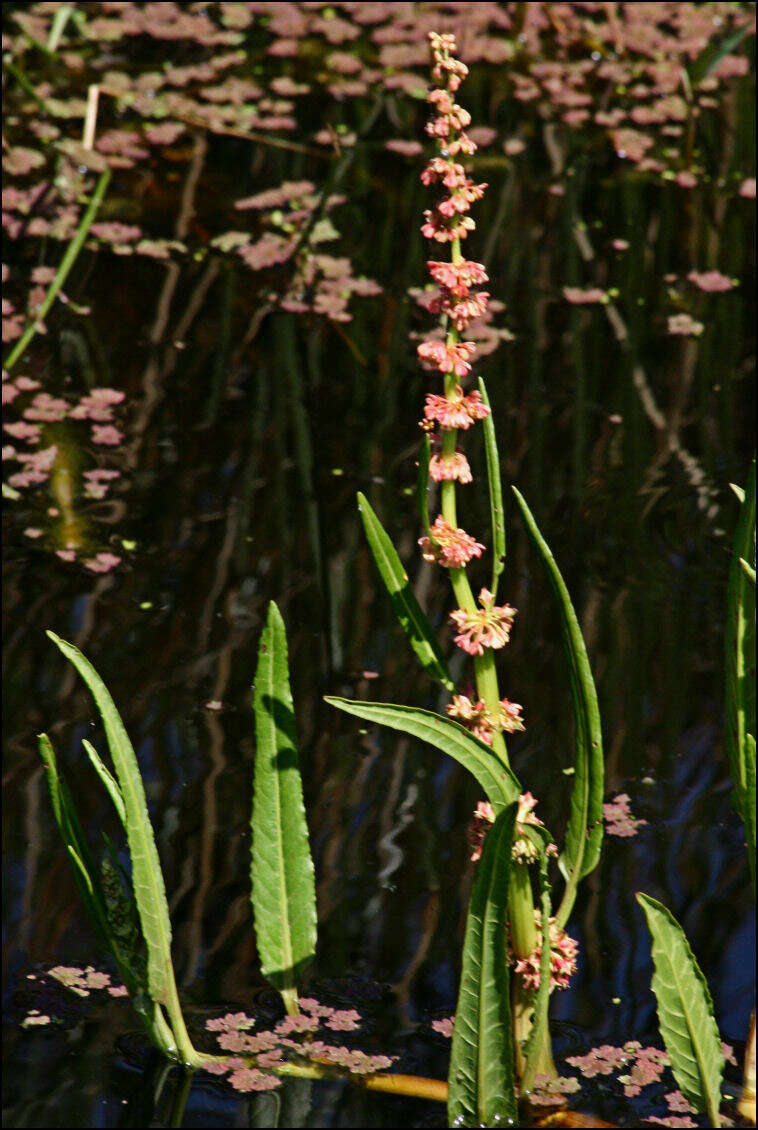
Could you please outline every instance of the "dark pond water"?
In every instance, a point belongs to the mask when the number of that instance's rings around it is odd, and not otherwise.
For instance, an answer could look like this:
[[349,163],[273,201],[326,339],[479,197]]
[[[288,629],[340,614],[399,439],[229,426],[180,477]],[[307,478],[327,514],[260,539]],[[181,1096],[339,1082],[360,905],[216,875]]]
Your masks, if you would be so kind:
[[[232,202],[283,183],[311,179],[319,191],[340,162],[327,147],[319,156],[190,130],[172,147],[115,172],[102,218],[140,225],[152,238],[181,238],[189,251],[166,261],[86,249],[65,290],[90,316],[57,306],[19,368],[56,396],[107,386],[127,394],[117,418],[125,440],[107,457],[122,477],[101,503],[75,489],[62,518],[60,478],[28,490],[5,508],[5,823],[6,1123],[15,1126],[168,1126],[186,1099],[185,1126],[339,1126],[444,1125],[442,1107],[364,1094],[344,1084],[287,1082],[278,1098],[239,1096],[209,1077],[195,1079],[188,1094],[147,1048],[126,1003],[52,998],[26,977],[56,964],[108,966],[81,907],[53,822],[34,738],[43,727],[54,738],[92,840],[117,830],[109,804],[80,751],[83,736],[105,748],[87,693],[43,634],[48,627],[77,644],[97,666],[122,713],[140,758],[170,898],[177,974],[193,1027],[217,1010],[277,1007],[258,970],[248,895],[248,840],[253,752],[251,682],[267,601],[276,599],[287,623],[307,809],[317,877],[320,943],[306,988],[365,1013],[365,1049],[400,1054],[402,1070],[444,1078],[449,1047],[429,1023],[454,1011],[465,912],[472,879],[465,829],[480,795],[461,769],[416,742],[369,730],[323,705],[324,693],[445,708],[397,626],[363,539],[354,494],[364,490],[394,539],[429,616],[442,626],[451,604],[443,576],[419,562],[413,493],[419,417],[429,376],[418,371],[409,334],[425,328],[407,288],[423,285],[426,248],[417,230],[426,195],[417,179],[421,160],[385,150],[386,138],[420,136],[424,109],[398,95],[386,105],[339,175],[344,201],[329,213],[340,236],[327,249],[382,286],[380,295],[353,298],[349,323],[275,308],[290,276],[253,273],[236,257],[207,254],[210,237],[250,226]],[[662,899],[682,923],[711,987],[721,1033],[740,1052],[754,998],[754,917],[740,823],[731,809],[723,714],[725,591],[737,507],[727,483],[744,481],[752,452],[754,329],[753,203],[735,190],[754,168],[750,74],[723,86],[697,132],[698,183],[690,188],[619,159],[601,135],[546,121],[539,107],[510,99],[504,68],[473,64],[467,105],[498,137],[477,159],[490,190],[478,210],[470,255],[485,258],[510,339],[481,360],[501,446],[504,479],[524,492],[565,574],[585,635],[599,694],[605,739],[607,799],[626,792],[644,825],[634,839],[606,838],[601,865],[583,886],[568,931],[581,942],[580,971],[553,1005],[558,1055],[581,1054],[597,1043],[658,1042],[647,932],[633,896],[640,889]],[[516,771],[556,833],[565,821],[572,747],[570,697],[553,603],[514,507],[509,507],[509,551],[501,592],[520,612],[502,667],[504,691],[523,705],[528,729],[510,742]],[[58,460],[75,481],[103,452],[61,422]],[[58,261],[58,247],[20,238],[3,255],[13,271]],[[113,552],[122,563],[101,576],[55,555],[72,533],[82,553]],[[637,1122],[617,1085],[607,1084],[587,1102],[611,1121]],[[297,130],[281,136],[307,146],[328,101],[300,102]],[[570,304],[563,287],[617,289],[612,306]],[[690,270],[718,270],[739,284],[713,294],[686,281]],[[475,487],[465,499],[467,529],[487,530],[486,500]],[[336,106],[357,132],[373,109],[369,94]],[[704,324],[699,337],[667,334],[667,318],[683,311]],[[29,1008],[45,1009],[61,1022],[40,1030],[19,1028]],[[526,148],[507,157],[502,141],[519,136]]]

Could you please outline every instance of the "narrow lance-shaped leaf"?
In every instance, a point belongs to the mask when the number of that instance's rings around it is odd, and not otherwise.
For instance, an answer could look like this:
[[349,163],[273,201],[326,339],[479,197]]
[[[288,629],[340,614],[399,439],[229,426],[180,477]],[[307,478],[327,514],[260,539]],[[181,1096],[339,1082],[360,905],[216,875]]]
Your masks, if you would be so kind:
[[93,766],[112,801],[125,831],[127,827],[126,811],[123,798],[117,782],[105,765],[92,744],[84,738],[82,744]]
[[423,667],[432,677],[438,679],[449,691],[455,688],[436,637],[411,588],[409,580],[398,555],[390,539],[364,495],[358,492],[359,508],[366,536],[380,574],[388,592],[397,617]]
[[513,803],[500,813],[485,839],[469,906],[464,944],[460,987],[453,1033],[448,1083],[448,1123],[452,1126],[478,1127],[514,1124],[517,1113],[514,1083],[514,1059],[510,1003],[507,944],[507,916],[511,850],[518,805]]
[[38,740],[56,822],[68,854],[78,890],[88,913],[103,942],[113,955],[136,1011],[141,1018],[150,1037],[161,1051],[169,1055],[175,1055],[177,1050],[173,1036],[160,1011],[146,996],[143,971],[135,960],[134,947],[125,944],[125,939],[115,927],[109,888],[104,871],[102,880],[96,873],[94,862],[83,835],[80,823],[66,783],[60,772],[52,745],[47,735],[41,733]]
[[654,965],[652,987],[656,997],[660,1031],[668,1053],[673,1073],[682,1093],[698,1112],[708,1114],[711,1126],[721,1126],[719,1110],[724,1059],[712,1001],[705,978],[696,961],[682,928],[667,908],[649,896],[638,892],[636,897],[645,914],[652,939],[652,953]]
[[[491,591],[496,595],[500,576],[505,567],[506,547],[505,519],[499,458],[499,454],[492,413],[490,412],[483,422],[491,518],[492,540],[492,553],[493,557]],[[482,400],[486,406],[491,407],[484,380],[480,377],[478,383]]]
[[521,794],[521,787],[513,772],[501,762],[489,747],[456,722],[437,714],[417,708],[387,704],[356,701],[327,695],[323,701],[347,713],[410,735],[426,742],[434,748],[452,757],[471,773],[478,782],[497,813]]
[[296,979],[315,951],[317,927],[314,868],[310,852],[298,756],[292,696],[289,683],[287,642],[283,620],[275,603],[271,601],[260,643],[254,689],[254,706],[256,743],[252,821],[252,853],[251,862],[252,898],[257,946],[263,974],[281,993],[288,1012],[298,1013]]
[[44,765],[46,779],[57,826],[71,862],[77,887],[87,910],[105,945],[110,945],[107,911],[105,902],[101,894],[92,858],[86,843],[76,811],[66,783],[60,772],[52,744],[46,733],[38,736],[38,749]]
[[545,567],[561,618],[561,631],[569,672],[574,716],[576,749],[569,819],[560,864],[567,886],[556,916],[559,926],[564,926],[571,912],[579,881],[594,869],[599,859],[603,834],[602,809],[604,767],[599,709],[594,681],[579,623],[564,581],[552,554],[520,492],[514,487],[514,493],[526,525]]
[[127,838],[132,862],[133,889],[147,948],[148,986],[152,999],[168,1005],[173,1004],[176,993],[171,956],[171,928],[163,878],[137,759],[121,718],[105,685],[93,667],[77,648],[48,631],[47,634],[74,666],[90,690],[102,719],[124,806]]

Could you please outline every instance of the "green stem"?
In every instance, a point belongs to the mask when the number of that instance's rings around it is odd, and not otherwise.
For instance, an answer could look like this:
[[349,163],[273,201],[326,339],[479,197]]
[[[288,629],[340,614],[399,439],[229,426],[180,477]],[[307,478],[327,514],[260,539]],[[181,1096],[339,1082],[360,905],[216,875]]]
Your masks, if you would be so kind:
[[[401,1074],[384,1074],[358,1075],[341,1071],[329,1065],[322,1065],[317,1063],[301,1064],[284,1061],[265,1068],[267,1073],[288,1077],[316,1079],[346,1079],[355,1085],[367,1090],[414,1097],[443,1102],[447,1102],[447,1082],[438,1079]],[[198,1066],[227,1061],[229,1056],[198,1053]],[[256,1058],[251,1058],[249,1062],[251,1066],[256,1066]]]
[[54,279],[50,285],[37,312],[12,350],[4,364],[5,371],[10,371],[22,355],[38,331],[38,327],[45,319],[54,301],[64,284],[83,246],[91,226],[95,218],[111,178],[111,171],[109,167],[102,172],[76,234],[67,248]]

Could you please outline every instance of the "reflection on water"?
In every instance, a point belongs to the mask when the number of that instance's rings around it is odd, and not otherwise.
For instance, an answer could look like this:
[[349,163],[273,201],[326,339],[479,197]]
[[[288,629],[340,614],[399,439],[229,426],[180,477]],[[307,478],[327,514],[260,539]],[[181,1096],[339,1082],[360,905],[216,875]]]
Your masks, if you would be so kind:
[[[228,261],[146,262],[100,256],[91,260],[84,290],[93,314],[73,349],[70,327],[54,325],[32,354],[54,381],[116,386],[129,397],[122,485],[107,506],[61,495],[63,466],[50,486],[64,522],[95,523],[124,563],[107,577],[72,569],[23,535],[37,505],[30,497],[6,515],[5,777],[6,963],[12,1023],[37,1003],[27,972],[56,963],[102,962],[53,827],[34,738],[43,726],[56,742],[92,836],[115,829],[107,800],[80,752],[83,735],[104,746],[88,697],[42,633],[47,626],[84,649],[110,687],[138,751],[170,895],[177,974],[198,1024],[212,1005],[249,1007],[261,991],[248,900],[248,831],[253,754],[251,680],[264,609],[275,598],[287,623],[307,808],[318,881],[319,949],[312,977],[371,1016],[377,1048],[404,1052],[403,1069],[441,1076],[448,1052],[427,1021],[453,1011],[465,911],[472,878],[464,832],[478,792],[462,770],[412,741],[369,730],[323,706],[323,693],[444,708],[436,690],[419,672],[375,573],[358,521],[355,492],[362,489],[392,535],[432,621],[442,626],[450,607],[447,588],[417,557],[413,486],[423,388],[408,337],[417,315],[406,289],[419,283],[426,251],[416,234],[422,201],[414,163],[365,146],[346,175],[339,250],[384,287],[345,325],[261,309],[248,275]],[[632,894],[640,888],[662,899],[682,922],[711,986],[724,1038],[743,1039],[753,994],[749,953],[754,931],[740,825],[731,809],[723,737],[723,626],[728,558],[737,508],[726,484],[744,479],[750,453],[752,244],[748,203],[709,184],[690,191],[657,182],[548,136],[538,155],[481,159],[493,189],[477,217],[493,282],[512,340],[483,361],[508,482],[518,483],[548,538],[574,598],[598,685],[607,749],[607,795],[628,791],[645,826],[634,841],[607,839],[601,866],[583,887],[570,928],[583,954],[574,986],[555,1001],[559,1052],[655,1036],[648,937]],[[64,1003],[54,1008],[64,1027],[9,1036],[8,1116],[14,1125],[170,1125],[183,1083],[135,1038],[128,1008]],[[517,773],[537,796],[547,825],[558,830],[566,815],[567,779],[550,768],[571,764],[570,701],[548,587],[512,508],[504,597],[520,611],[504,664],[507,694],[523,703],[528,730],[511,741]],[[206,1078],[191,1087],[188,1125],[360,1125],[442,1124],[441,1112],[334,1084],[288,1083],[276,1098],[239,1099]],[[218,200],[240,195],[238,143],[195,133],[172,201],[175,238],[185,239]],[[665,324],[684,269],[696,261],[742,280],[729,294],[689,293],[689,310],[707,326],[701,337],[666,336]],[[269,152],[270,176],[254,162],[245,185],[306,176],[306,156]],[[571,306],[563,287],[618,289],[607,305]],[[486,503],[478,492],[465,499],[467,529],[486,530]],[[726,133],[708,160],[728,169],[735,136]]]

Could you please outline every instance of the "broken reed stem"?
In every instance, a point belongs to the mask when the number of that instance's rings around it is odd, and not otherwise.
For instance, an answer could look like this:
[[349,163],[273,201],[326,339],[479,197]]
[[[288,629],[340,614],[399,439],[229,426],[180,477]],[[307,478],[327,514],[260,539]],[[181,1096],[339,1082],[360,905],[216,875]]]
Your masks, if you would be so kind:
[[82,144],[83,148],[90,150],[94,148],[94,143],[99,103],[100,86],[97,84],[91,84],[88,89],[88,97],[83,131]]

